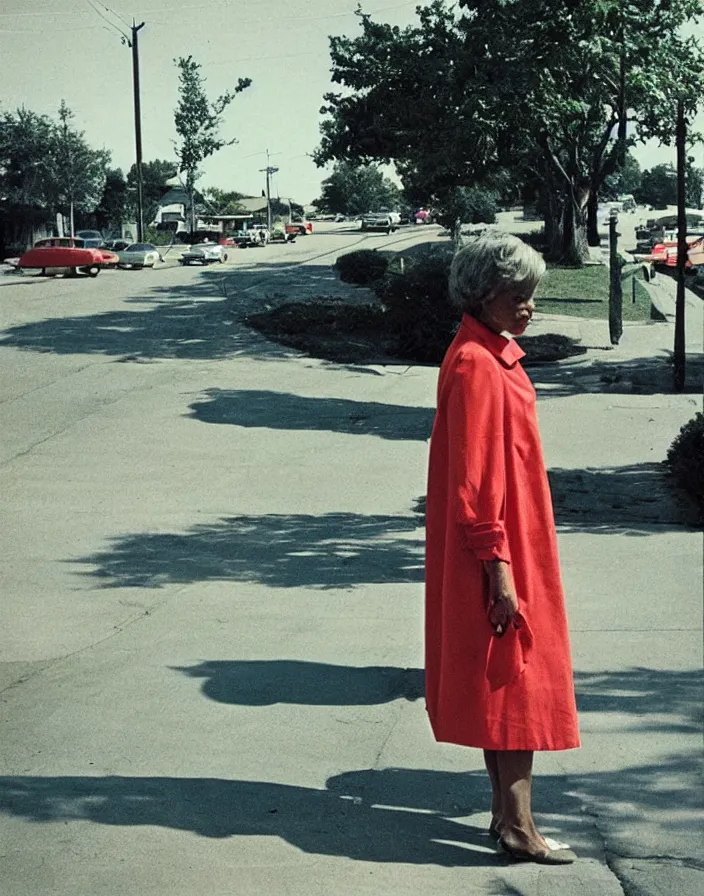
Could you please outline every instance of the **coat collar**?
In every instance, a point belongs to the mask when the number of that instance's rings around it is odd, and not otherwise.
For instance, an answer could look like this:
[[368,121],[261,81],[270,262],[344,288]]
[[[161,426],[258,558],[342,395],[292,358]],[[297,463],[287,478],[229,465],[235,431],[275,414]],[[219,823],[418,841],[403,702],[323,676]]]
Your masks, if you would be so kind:
[[461,327],[465,335],[478,341],[483,345],[506,367],[512,367],[520,358],[524,357],[525,353],[514,339],[495,333],[474,317],[465,313],[463,314]]

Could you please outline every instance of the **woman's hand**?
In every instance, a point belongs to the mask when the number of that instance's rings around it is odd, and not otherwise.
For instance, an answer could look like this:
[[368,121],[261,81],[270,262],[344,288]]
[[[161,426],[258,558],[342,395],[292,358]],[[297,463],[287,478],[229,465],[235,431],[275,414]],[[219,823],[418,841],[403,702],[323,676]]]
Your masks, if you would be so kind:
[[487,614],[495,635],[502,636],[518,610],[518,604],[509,564],[502,560],[485,561],[484,566],[489,582],[489,599],[487,609]]

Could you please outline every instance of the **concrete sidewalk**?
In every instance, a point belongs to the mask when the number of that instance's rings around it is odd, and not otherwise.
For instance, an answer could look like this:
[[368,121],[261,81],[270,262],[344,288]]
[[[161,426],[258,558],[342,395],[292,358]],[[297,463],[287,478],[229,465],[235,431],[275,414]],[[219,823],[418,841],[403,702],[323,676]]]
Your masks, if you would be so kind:
[[[664,487],[659,464],[678,429],[701,407],[694,384],[677,396],[654,388],[673,338],[671,322],[628,326],[623,344],[611,350],[603,323],[543,317],[534,330],[579,335],[591,348],[572,362],[533,369],[546,455],[554,490],[583,738],[582,750],[538,756],[534,800],[542,829],[571,843],[581,858],[573,867],[514,865],[496,854],[487,834],[489,793],[479,752],[434,743],[422,703],[422,521],[416,502],[423,493],[437,369],[430,367],[331,364],[276,348],[254,333],[238,330],[236,356],[162,356],[140,364],[76,355],[46,355],[52,333],[42,328],[41,358],[57,377],[0,412],[0,424],[21,429],[70,405],[91,410],[25,450],[19,443],[0,473],[5,509],[2,548],[6,621],[1,638],[4,676],[0,831],[3,896],[130,894],[134,896],[401,894],[524,896],[698,895],[704,888],[698,767],[701,747],[701,533],[685,524],[680,507]],[[2,348],[28,364],[24,333]],[[128,333],[119,358],[130,359]]]

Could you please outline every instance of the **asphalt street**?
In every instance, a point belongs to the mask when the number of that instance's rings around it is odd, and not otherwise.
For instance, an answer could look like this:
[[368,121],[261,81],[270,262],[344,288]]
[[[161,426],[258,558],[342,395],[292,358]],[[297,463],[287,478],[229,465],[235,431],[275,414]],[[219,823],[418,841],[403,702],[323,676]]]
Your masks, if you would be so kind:
[[702,406],[698,382],[673,396],[651,374],[672,344],[672,321],[628,325],[622,347],[608,348],[607,324],[537,316],[536,331],[566,332],[584,340],[590,351],[572,362],[532,370],[555,500],[583,740],[581,750],[538,756],[534,803],[543,832],[569,842],[581,858],[568,868],[515,865],[497,855],[487,835],[489,793],[479,753],[433,742],[422,701],[423,519],[420,511],[437,370],[431,366],[338,364],[317,360],[270,342],[242,325],[241,313],[290,299],[337,294],[356,301],[363,294],[337,283],[330,263],[344,250],[442,239],[434,229],[410,228],[388,237],[332,227],[287,245],[232,252],[227,263],[203,269],[169,263],[152,271],[106,271],[94,280],[0,276],[0,613],[0,876],[2,896],[200,896],[208,894],[315,896],[436,892],[493,896],[697,896],[704,888],[701,812],[702,539],[664,485],[660,462],[678,429]]

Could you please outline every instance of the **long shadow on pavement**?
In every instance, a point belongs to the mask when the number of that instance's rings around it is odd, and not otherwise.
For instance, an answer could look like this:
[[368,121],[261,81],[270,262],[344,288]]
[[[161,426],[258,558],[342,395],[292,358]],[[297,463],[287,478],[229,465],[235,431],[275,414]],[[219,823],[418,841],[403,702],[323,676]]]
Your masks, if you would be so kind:
[[321,397],[306,397],[289,393],[266,390],[233,390],[211,389],[204,392],[208,399],[191,404],[192,416],[204,422],[249,427],[264,427],[284,430],[331,431],[351,434],[374,435],[388,440],[405,439],[425,440],[429,438],[434,416],[433,408],[385,404],[378,402],[361,402],[343,398]]
[[88,574],[100,578],[104,587],[160,587],[169,584],[224,580],[238,582],[254,582],[273,587],[345,588],[365,583],[417,583],[423,580],[423,539],[416,518],[408,516],[364,515],[349,513],[329,513],[320,515],[290,514],[228,517],[211,524],[196,525],[184,533],[144,533],[115,538],[111,549],[80,559],[81,563],[94,567]]
[[[486,834],[437,813],[429,814],[375,806],[341,792],[342,788],[323,790],[275,783],[205,778],[141,777],[18,777],[0,777],[0,809],[2,813],[44,823],[80,820],[114,826],[150,825],[192,832],[205,837],[222,838],[233,836],[276,836],[309,854],[343,856],[361,861],[460,866],[502,866]],[[463,781],[463,794],[473,807],[485,808],[485,783],[468,775]],[[442,773],[417,773],[434,776],[439,787],[445,785]]]
[[[403,768],[352,770],[334,776],[320,789],[261,781],[204,778],[95,776],[5,776],[0,778],[0,813],[42,823],[90,822],[112,826],[153,826],[191,832],[206,837],[275,836],[309,854],[348,857],[358,861],[456,866],[506,866],[483,830],[461,822],[465,817],[488,810],[488,785],[483,772],[465,773]],[[534,781],[534,804],[541,829],[567,839],[582,857],[602,857],[585,812],[616,816],[618,824],[627,829],[629,822],[643,826],[645,813],[664,835],[691,833],[692,815],[699,810],[699,794],[686,784],[695,774],[697,763],[691,759],[671,757],[658,764],[632,765],[612,771],[598,771],[567,776],[540,775],[539,769]]]
[[[173,669],[193,679],[203,679],[201,690],[205,697],[224,704],[252,706],[283,704],[322,706],[357,706],[381,704],[397,699],[413,701],[424,695],[423,669],[386,666],[356,667],[289,659],[265,660],[205,660],[193,666]],[[626,669],[594,672],[576,671],[574,677],[579,712],[607,714],[617,718],[620,730],[669,733],[696,733],[701,729],[704,674],[699,670],[667,670],[642,667],[631,667]]]

